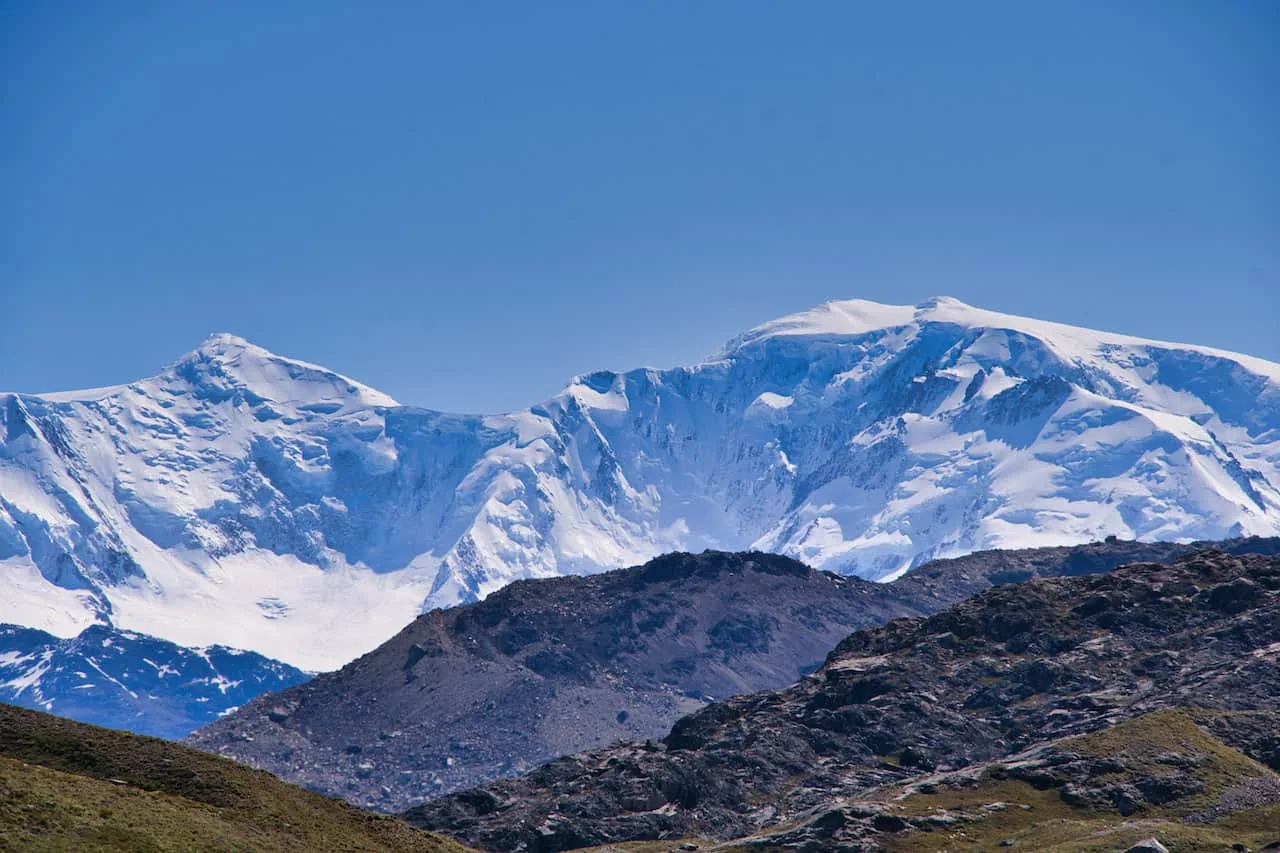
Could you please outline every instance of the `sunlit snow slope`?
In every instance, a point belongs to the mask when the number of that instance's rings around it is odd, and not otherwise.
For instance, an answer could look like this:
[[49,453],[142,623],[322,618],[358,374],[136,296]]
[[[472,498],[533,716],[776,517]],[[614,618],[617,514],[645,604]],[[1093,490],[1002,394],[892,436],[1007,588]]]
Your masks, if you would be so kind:
[[927,559],[983,548],[1075,543],[1115,534],[1152,540],[1280,534],[1280,365],[1228,352],[1132,338],[988,312],[941,297],[913,307],[844,300],[765,324],[735,339],[716,357],[695,367],[581,375],[554,399],[523,412],[481,418],[402,407],[386,396],[323,368],[276,356],[233,336],[217,335],[153,379],[89,393],[0,396],[0,619],[68,636],[97,620],[194,646],[219,643],[252,649],[308,669],[333,668],[390,636],[421,609],[480,597],[516,578],[592,571],[633,564],[670,549],[755,547],[789,554],[822,568],[886,580]]
[[0,701],[29,707],[94,724],[178,740],[264,692],[281,690],[304,681],[307,675],[293,668],[253,653],[218,646],[190,649],[162,640],[101,625],[90,626],[73,639],[61,639],[35,629],[0,624]]

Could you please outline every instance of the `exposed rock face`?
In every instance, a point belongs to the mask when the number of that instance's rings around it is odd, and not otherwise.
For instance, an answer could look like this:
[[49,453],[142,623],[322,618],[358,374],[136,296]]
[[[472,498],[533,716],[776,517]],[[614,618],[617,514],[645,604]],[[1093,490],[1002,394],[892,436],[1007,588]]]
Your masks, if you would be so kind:
[[1128,849],[1125,853],[1169,853],[1168,848],[1163,845],[1158,839],[1151,837],[1142,840]]
[[1182,543],[1164,542],[1140,542],[1109,537],[1106,541],[1071,546],[981,551],[955,558],[934,560],[913,570],[893,583],[900,593],[935,610],[944,608],[989,588],[1041,578],[1098,574],[1126,564],[1140,562],[1169,563],[1199,551],[1216,550],[1231,554],[1280,555],[1280,537],[1249,537],[1209,542]]
[[192,736],[191,743],[272,771],[288,780],[383,810],[407,807],[426,798],[526,769],[561,755],[623,739],[662,738],[674,720],[716,698],[783,685],[818,667],[832,646],[854,629],[920,611],[887,586],[816,571],[780,555],[707,553],[700,555],[672,554],[631,569],[594,576],[516,582],[478,604],[424,614],[383,646],[340,670],[281,693],[266,695]]
[[1223,741],[1276,771],[1280,773],[1280,710],[1274,709],[1249,713],[1240,713],[1224,716],[1210,716],[1201,721],[1204,726]]
[[[666,555],[642,566],[596,576],[518,582],[481,603],[422,616],[385,645],[339,671],[283,693],[261,697],[192,737],[195,745],[262,767],[288,780],[374,808],[393,809],[532,768],[543,761],[620,740],[662,738],[677,719],[714,698],[785,686],[818,665],[847,632],[899,616],[929,613],[993,585],[1034,577],[1101,572],[1132,560],[1170,561],[1195,549],[1190,545],[1113,541],[1083,546],[987,552],[927,564],[890,584],[873,584],[813,571],[787,558],[757,554]],[[1251,539],[1214,543],[1227,550],[1280,552],[1280,539]]]
[[[441,798],[409,811],[409,819],[488,849],[552,851],[623,840],[701,836],[724,839],[757,836],[880,788],[1000,760],[1055,739],[1096,731],[1164,708],[1195,707],[1233,711],[1273,711],[1280,702],[1280,557],[1201,552],[1170,565],[1136,564],[1099,576],[1055,578],[996,588],[928,618],[899,620],[851,635],[836,648],[821,669],[785,690],[734,697],[681,719],[662,742],[624,744],[559,760],[522,777]],[[1161,777],[1126,781],[1132,789],[1109,790],[1098,768],[1087,762],[1063,771],[1061,802],[1073,797],[1087,805],[1150,807],[1194,794]],[[1251,723],[1220,724],[1222,732],[1266,760],[1270,737],[1260,716]]]

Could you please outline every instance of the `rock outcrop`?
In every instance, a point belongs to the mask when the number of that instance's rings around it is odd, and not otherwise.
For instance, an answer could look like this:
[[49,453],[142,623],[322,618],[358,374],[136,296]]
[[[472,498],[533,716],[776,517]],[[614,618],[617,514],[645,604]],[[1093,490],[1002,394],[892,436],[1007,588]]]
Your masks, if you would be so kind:
[[[193,744],[271,771],[285,779],[374,808],[390,810],[524,771],[553,758],[621,740],[661,739],[677,719],[714,699],[785,686],[812,669],[852,630],[881,624],[896,616],[929,614],[985,588],[1030,578],[1102,572],[1129,561],[1168,562],[1197,550],[1193,545],[1114,540],[1081,546],[986,552],[926,564],[891,584],[876,584],[815,571],[789,558],[759,554],[672,554],[637,567],[596,576],[520,581],[479,603],[423,615],[385,645],[340,670],[288,691],[261,697],[191,737]],[[1239,552],[1280,552],[1280,540],[1253,538],[1214,543],[1215,548]]]
[[[1014,757],[1075,737],[1099,733],[1168,709],[1196,708],[1200,714],[1273,711],[1280,702],[1280,557],[1201,552],[1169,565],[1136,564],[1103,575],[1046,579],[993,589],[928,618],[902,619],[851,635],[834,650],[822,668],[788,688],[720,701],[680,720],[662,741],[632,742],[558,760],[523,776],[429,802],[408,812],[409,820],[488,849],[552,851],[627,840],[694,837],[717,839],[751,838],[787,830],[853,802],[931,779],[993,778],[995,763],[1013,762],[1003,773],[1028,790],[1053,788],[1052,802],[1087,811],[1136,811],[1189,802],[1207,793],[1179,763],[1195,756],[1170,757],[1172,772],[1152,770],[1148,761],[1102,765],[1107,757],[1044,752],[1029,765]],[[1206,720],[1196,731],[1219,731],[1258,758],[1241,757],[1258,777],[1275,776],[1264,764],[1274,741],[1265,716],[1252,715],[1225,723]],[[858,817],[882,833],[922,829],[888,808],[883,818]]]

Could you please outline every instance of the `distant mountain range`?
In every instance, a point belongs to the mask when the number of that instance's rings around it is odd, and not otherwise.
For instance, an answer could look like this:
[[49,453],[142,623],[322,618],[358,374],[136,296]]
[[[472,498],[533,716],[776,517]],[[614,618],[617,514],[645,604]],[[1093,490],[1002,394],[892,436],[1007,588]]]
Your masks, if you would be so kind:
[[62,639],[38,630],[0,624],[0,700],[86,722],[177,740],[264,692],[281,690],[306,680],[308,675],[293,667],[253,653],[218,646],[188,649],[170,642],[101,625],[92,625],[75,638]]
[[702,365],[580,375],[553,399],[523,411],[497,416],[453,415],[409,407],[329,370],[269,353],[231,335],[217,335],[154,377],[111,389],[0,398],[0,620],[69,637],[96,622],[194,647],[218,644],[250,649],[307,670],[334,669],[390,637],[425,609],[479,599],[515,579],[589,573],[637,563],[667,551],[752,548],[792,556],[818,568],[884,581],[926,561],[986,548],[1071,544],[1102,538],[1204,539],[1280,533],[1280,364],[1201,347],[1155,342],[989,312],[942,297],[912,307],[838,301],[752,329]]

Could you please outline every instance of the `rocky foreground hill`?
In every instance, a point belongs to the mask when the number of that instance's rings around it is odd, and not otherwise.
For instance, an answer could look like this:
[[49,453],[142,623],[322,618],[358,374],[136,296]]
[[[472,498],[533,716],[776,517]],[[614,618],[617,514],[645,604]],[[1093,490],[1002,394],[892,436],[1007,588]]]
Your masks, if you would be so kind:
[[[283,778],[373,808],[391,810],[525,770],[556,757],[618,741],[662,738],[678,718],[717,698],[784,686],[817,667],[833,647],[855,629],[878,625],[898,616],[928,614],[988,587],[1038,577],[1095,573],[1132,561],[1170,562],[1195,550],[1193,545],[1114,540],[1081,546],[986,552],[926,564],[889,585],[817,572],[783,556],[759,554],[672,554],[641,566],[594,576],[517,582],[482,602],[422,616],[381,647],[342,669],[290,690],[264,696],[192,736],[193,744],[274,772]],[[1213,543],[1224,551],[1280,553],[1280,540],[1252,538]]]
[[921,611],[889,587],[814,570],[785,556],[710,552],[701,555],[671,554],[630,569],[593,576],[516,582],[477,604],[424,614],[385,644],[347,666],[289,690],[263,696],[189,738],[192,744],[269,770],[293,782],[382,810],[405,808],[430,797],[522,771],[562,755],[620,740],[662,737],[677,718],[717,698],[784,685],[817,668],[833,646],[855,629]]
[[862,850],[994,849],[997,845],[1029,850],[1122,850],[1146,835],[1162,836],[1173,850],[1259,849],[1280,838],[1280,557],[1205,551],[1167,565],[1141,563],[1096,576],[1050,578],[998,587],[927,618],[902,619],[848,636],[817,671],[785,689],[719,701],[679,721],[663,740],[621,744],[553,762],[521,777],[446,796],[408,811],[409,820],[488,850],[554,851],[648,839],[731,849]]

